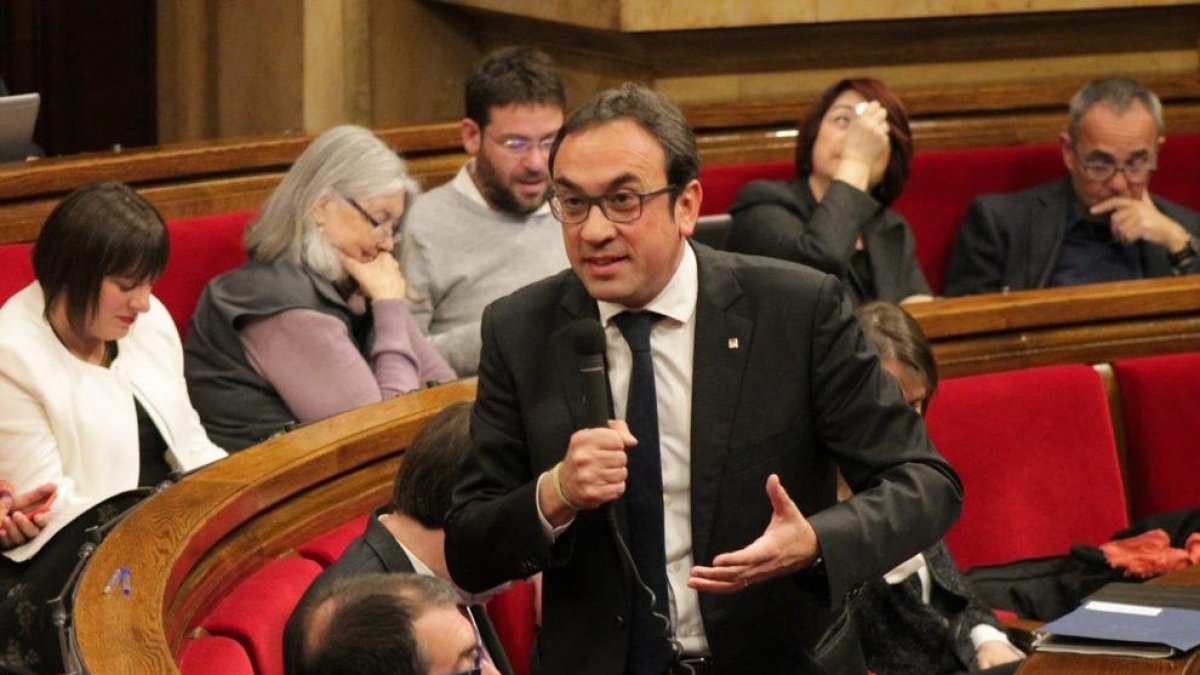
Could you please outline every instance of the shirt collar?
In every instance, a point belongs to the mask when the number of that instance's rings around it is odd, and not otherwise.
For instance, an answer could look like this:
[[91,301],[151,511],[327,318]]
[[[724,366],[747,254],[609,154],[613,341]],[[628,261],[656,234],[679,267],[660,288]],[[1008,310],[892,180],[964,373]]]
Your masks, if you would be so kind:
[[[685,325],[694,315],[698,297],[698,266],[695,254],[690,244],[685,242],[683,256],[673,276],[661,292],[642,309],[655,312]],[[602,324],[607,325],[613,316],[628,310],[625,306],[615,303],[597,300]]]
[[[472,158],[463,165],[451,181],[451,186],[470,201],[481,206],[486,209],[493,210],[482,194],[471,175],[476,160]],[[548,200],[540,206],[535,212],[526,217],[539,216],[549,212]]]

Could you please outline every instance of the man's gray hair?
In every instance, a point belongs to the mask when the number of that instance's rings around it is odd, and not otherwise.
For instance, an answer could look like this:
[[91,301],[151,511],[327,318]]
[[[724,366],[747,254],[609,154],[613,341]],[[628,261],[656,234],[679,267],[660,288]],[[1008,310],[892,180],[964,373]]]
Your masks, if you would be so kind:
[[359,201],[406,192],[405,210],[419,191],[418,183],[411,178],[401,157],[365,128],[352,125],[343,125],[329,129],[316,138],[294,163],[281,183],[268,198],[261,211],[245,231],[245,245],[251,257],[264,262],[272,262],[282,257],[297,265],[308,261],[310,243],[319,237],[313,211],[318,201],[328,195],[338,195]]
[[1068,131],[1072,142],[1077,141],[1083,116],[1096,105],[1102,103],[1111,107],[1120,114],[1124,114],[1130,110],[1135,101],[1141,102],[1150,112],[1155,122],[1158,136],[1162,136],[1164,132],[1162,105],[1159,99],[1152,91],[1133,79],[1124,77],[1109,77],[1092,80],[1076,93],[1070,102]]

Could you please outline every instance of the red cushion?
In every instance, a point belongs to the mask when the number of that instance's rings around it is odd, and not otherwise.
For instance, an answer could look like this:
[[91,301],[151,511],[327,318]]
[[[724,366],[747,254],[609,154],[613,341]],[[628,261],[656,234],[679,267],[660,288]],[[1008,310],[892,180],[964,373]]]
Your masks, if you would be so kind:
[[745,183],[756,179],[779,180],[790,180],[795,178],[795,163],[791,160],[776,160],[778,161],[744,164],[708,166],[702,169],[700,178],[703,191],[701,207],[701,215],[710,215],[728,212],[738,192]]
[[1184,135],[1169,135],[1162,147],[1158,161],[1158,166],[1151,183],[1151,191],[1196,211],[1200,211],[1200,164],[1197,160],[1200,156],[1200,134],[1186,134]]
[[190,640],[184,645],[178,659],[178,664],[182,675],[206,675],[219,672],[223,675],[256,675],[250,660],[244,648],[235,640],[219,636],[209,636]]
[[928,412],[927,423],[932,440],[961,476],[966,498],[961,518],[945,538],[957,561],[964,569],[980,565],[1000,564],[1024,558],[1066,554],[1073,543],[1099,544],[1128,524],[1124,491],[1103,380],[1090,366],[1065,365],[951,379],[942,382]]
[[940,294],[944,286],[945,269],[962,219],[970,203],[977,197],[984,194],[1018,191],[1059,177],[1065,172],[1058,145],[1050,144],[1022,146],[923,151],[914,154],[909,178],[902,193],[893,205],[912,225],[916,241],[917,257],[934,292]]
[[369,514],[365,514],[334,528],[297,547],[297,552],[302,556],[312,560],[324,567],[329,567],[341,556],[352,541],[364,533]]
[[13,243],[0,246],[0,307],[4,304],[10,297],[34,281],[34,275],[31,257],[32,243]]
[[201,626],[211,634],[232,638],[244,646],[258,675],[281,675],[284,671],[282,647],[284,626],[303,593],[322,570],[321,566],[309,559],[295,557],[272,560],[236,586],[201,622]]
[[529,675],[533,644],[537,632],[536,621],[536,588],[533,583],[519,580],[514,582],[510,588],[490,600],[487,605],[487,612],[493,623],[501,643],[516,675]]
[[1190,353],[1119,361],[1113,366],[1120,388],[1127,448],[1126,462],[1130,489],[1133,518],[1137,520],[1163,512],[1200,506],[1200,463],[1195,449],[1200,441],[1200,353]]
[[173,220],[168,223],[171,242],[170,261],[154,288],[154,293],[170,312],[179,330],[181,338],[185,336],[190,319],[203,289],[209,280],[221,273],[241,265],[247,259],[241,238],[246,224],[255,214],[251,211]]

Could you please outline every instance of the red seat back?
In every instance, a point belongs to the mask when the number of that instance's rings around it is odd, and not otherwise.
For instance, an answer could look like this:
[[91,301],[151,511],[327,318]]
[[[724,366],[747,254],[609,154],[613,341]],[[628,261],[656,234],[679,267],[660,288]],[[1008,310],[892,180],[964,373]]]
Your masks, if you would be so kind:
[[324,567],[328,567],[340,558],[351,542],[365,532],[367,521],[370,514],[365,514],[321,534],[297,547],[297,552],[302,556],[312,560]]
[[962,568],[1010,562],[1017,559],[1066,554],[1073,543],[1099,544],[1128,524],[1124,491],[1104,385],[1099,375],[1087,365],[1064,365],[950,379],[941,383],[926,419],[932,440],[961,476],[965,492],[962,516],[945,539]]
[[219,636],[207,636],[190,640],[185,643],[178,658],[178,664],[182,675],[208,675],[214,673],[225,675],[256,675],[250,659],[244,648],[236,640]]
[[163,274],[154,287],[154,293],[170,311],[181,337],[185,337],[189,322],[200,295],[208,281],[219,274],[241,265],[247,258],[242,242],[242,235],[248,221],[255,215],[253,211],[242,212],[173,220],[168,223],[171,242],[170,260]]
[[537,602],[536,585],[531,582],[519,580],[512,583],[510,588],[491,599],[487,604],[487,612],[495,628],[500,641],[516,675],[529,675],[533,646],[537,630],[536,622]]
[[10,297],[31,283],[35,279],[31,259],[32,243],[27,243],[0,244],[0,307],[4,304]]
[[320,564],[305,558],[293,557],[272,560],[238,584],[201,622],[201,626],[211,634],[230,638],[241,644],[250,657],[257,675],[282,675],[284,671],[283,650],[283,636],[285,624],[304,592],[322,570]]
[[1200,455],[1196,452],[1200,439],[1200,352],[1125,360],[1115,363],[1113,367],[1120,387],[1127,452],[1126,461],[1133,516],[1135,520],[1169,511],[1200,506]]

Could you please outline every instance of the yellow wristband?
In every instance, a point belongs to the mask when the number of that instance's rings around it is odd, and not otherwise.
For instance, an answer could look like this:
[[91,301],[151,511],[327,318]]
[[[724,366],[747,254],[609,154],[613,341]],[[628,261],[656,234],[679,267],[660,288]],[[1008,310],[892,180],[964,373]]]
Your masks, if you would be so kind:
[[562,502],[569,508],[574,511],[581,511],[582,509],[571,501],[566,495],[561,482],[560,475],[561,462],[555,465],[551,472],[551,476],[556,493]]

